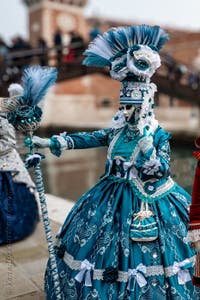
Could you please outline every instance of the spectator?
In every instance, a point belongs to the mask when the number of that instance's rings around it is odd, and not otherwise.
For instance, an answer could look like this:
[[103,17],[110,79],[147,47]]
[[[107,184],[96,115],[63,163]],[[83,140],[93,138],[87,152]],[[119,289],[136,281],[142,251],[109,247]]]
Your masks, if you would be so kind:
[[12,39],[12,41],[11,51],[15,52],[13,51],[27,50],[31,49],[31,47],[29,43],[30,42],[25,41],[21,36],[18,36]]
[[22,49],[28,52],[25,52],[24,59],[24,64],[30,64],[31,61],[33,57],[33,54],[31,50],[32,50],[32,46],[28,40],[23,40],[24,44],[24,49]]
[[70,51],[73,51],[74,53],[74,57],[76,60],[79,56],[80,58],[82,54],[85,49],[85,44],[83,39],[79,33],[74,31],[72,32],[71,33],[71,38],[70,47]]
[[183,76],[187,70],[186,66],[182,64],[176,64],[174,70],[174,78],[176,81],[180,83],[181,80]]
[[8,48],[8,47],[2,38],[0,36],[0,64],[4,63],[6,55],[7,54],[9,49]]
[[54,36],[54,46],[56,47],[57,57],[57,62],[59,65],[62,61],[62,49],[63,45],[62,36],[61,30],[58,28],[55,33]]
[[29,54],[21,54],[19,53],[20,51],[31,50],[31,45],[20,36],[18,36],[12,39],[12,46],[10,47],[10,51],[12,55],[12,60],[13,64],[19,68],[21,68],[26,62],[26,64],[29,63],[32,56],[29,52]]
[[175,67],[175,62],[174,58],[170,55],[166,53],[167,54],[163,55],[163,59],[164,63],[167,68],[167,77],[169,80],[173,80],[174,71]]
[[40,37],[38,40],[38,46],[41,50],[40,55],[39,53],[39,57],[40,65],[43,66],[49,65],[48,64],[48,59],[47,44],[44,38]]
[[200,81],[199,75],[198,74],[194,72],[190,72],[188,76],[188,83],[194,90],[198,88]]
[[8,47],[2,38],[0,36],[0,85],[2,85],[2,79],[5,72],[6,66],[6,56],[8,52]]

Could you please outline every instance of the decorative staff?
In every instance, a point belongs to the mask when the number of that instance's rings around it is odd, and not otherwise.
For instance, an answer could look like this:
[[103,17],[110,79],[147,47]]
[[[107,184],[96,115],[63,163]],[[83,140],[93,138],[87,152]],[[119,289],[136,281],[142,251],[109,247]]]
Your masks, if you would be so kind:
[[62,299],[59,279],[53,240],[51,230],[48,214],[41,169],[40,162],[46,157],[39,153],[34,153],[34,150],[32,140],[33,133],[40,125],[42,114],[42,110],[38,105],[45,96],[50,87],[54,84],[57,78],[57,69],[50,67],[33,66],[25,69],[22,76],[22,80],[23,94],[20,96],[14,96],[4,100],[4,105],[8,111],[7,117],[9,122],[14,126],[16,130],[26,134],[25,143],[29,150],[26,160],[26,167],[29,168],[34,167],[35,171],[36,184],[39,195],[40,202],[43,221],[50,259],[51,265],[52,276],[54,284],[56,299]]

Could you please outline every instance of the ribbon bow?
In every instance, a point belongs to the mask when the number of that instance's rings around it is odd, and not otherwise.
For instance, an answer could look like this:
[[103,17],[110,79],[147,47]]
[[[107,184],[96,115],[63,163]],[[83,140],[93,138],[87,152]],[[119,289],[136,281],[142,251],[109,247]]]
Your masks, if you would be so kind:
[[129,278],[128,285],[127,289],[131,291],[133,291],[135,288],[136,281],[138,283],[139,287],[142,287],[146,285],[147,283],[146,278],[145,280],[144,274],[146,274],[146,268],[143,264],[139,264],[136,269],[128,269],[128,274]]
[[76,275],[75,279],[79,282],[81,283],[84,279],[85,277],[85,286],[92,286],[91,275],[91,270],[94,269],[94,264],[91,264],[86,258],[81,264],[81,268],[80,272]]
[[191,262],[187,259],[185,261],[180,263],[176,262],[174,262],[173,268],[173,272],[174,274],[178,274],[178,283],[182,285],[191,280],[191,276],[190,275],[189,270],[186,269],[191,266]]

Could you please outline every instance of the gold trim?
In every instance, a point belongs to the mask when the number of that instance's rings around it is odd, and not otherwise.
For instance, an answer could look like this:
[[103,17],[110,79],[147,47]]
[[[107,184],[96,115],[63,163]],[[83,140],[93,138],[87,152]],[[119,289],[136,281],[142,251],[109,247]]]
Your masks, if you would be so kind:
[[0,97],[0,112],[7,112],[8,110],[6,107],[5,103],[7,98]]
[[12,97],[0,97],[0,111],[6,112],[13,111],[17,108],[16,107],[20,105],[20,103],[18,101],[19,96],[14,96]]

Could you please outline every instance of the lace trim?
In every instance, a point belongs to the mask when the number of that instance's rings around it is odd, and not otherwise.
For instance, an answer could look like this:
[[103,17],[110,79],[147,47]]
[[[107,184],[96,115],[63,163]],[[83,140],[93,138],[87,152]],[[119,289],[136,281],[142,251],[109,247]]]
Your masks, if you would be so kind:
[[113,150],[114,147],[116,142],[121,134],[123,129],[125,128],[123,127],[114,137],[111,142],[108,148],[107,155],[108,160],[111,160],[111,157]]
[[59,136],[54,136],[52,137],[56,137],[60,144],[60,148],[61,146],[60,150],[63,151],[69,148],[68,147],[68,146],[66,142],[64,137],[57,135]]
[[155,266],[147,267],[147,276],[151,276],[162,275],[164,274],[164,269],[162,265],[159,265]]
[[[170,277],[176,275],[174,271],[174,266],[170,266],[165,268],[164,269],[162,265],[155,265],[157,266],[152,266],[146,267],[146,277],[164,275],[167,277]],[[70,269],[75,270],[80,270],[82,261],[78,260],[75,260],[72,255],[70,255],[66,250],[63,258],[64,262],[68,265]],[[103,273],[106,269],[94,269],[93,272],[93,280],[103,280]],[[128,282],[129,277],[128,272],[122,271],[118,271],[118,277],[117,281],[120,282]],[[188,262],[188,261],[194,264],[196,255],[192,257],[181,262],[178,264],[182,267],[189,263]]]
[[[175,187],[175,184],[171,177],[169,177],[167,181],[162,185],[161,186],[156,188],[156,192],[151,194],[152,195],[147,194],[144,190],[144,182],[141,181],[139,177],[135,178],[131,181],[132,184],[138,191],[142,196],[146,196],[144,197],[149,199],[147,200],[151,202],[156,199],[155,198],[159,197],[164,194],[170,192],[173,187]],[[151,183],[154,184],[154,182]]]
[[78,260],[74,260],[73,256],[71,255],[66,251],[65,252],[63,259],[66,264],[73,270],[80,270],[81,266],[81,262],[83,261]]
[[57,139],[60,145],[60,149],[59,149],[61,152],[68,149],[68,146],[64,137],[59,135],[53,135],[52,137]]
[[193,229],[195,230],[190,230],[187,235],[184,239],[184,242],[195,242],[200,241],[200,229]]
[[[174,269],[174,266],[169,266],[171,267],[166,267],[165,270],[165,275],[166,277],[170,277],[175,275],[177,274],[177,270]],[[182,267],[186,267],[184,266],[188,265],[188,263],[192,263],[193,266],[195,262],[196,255],[192,257],[183,261],[178,263],[179,266]]]

